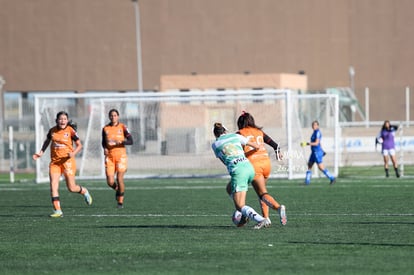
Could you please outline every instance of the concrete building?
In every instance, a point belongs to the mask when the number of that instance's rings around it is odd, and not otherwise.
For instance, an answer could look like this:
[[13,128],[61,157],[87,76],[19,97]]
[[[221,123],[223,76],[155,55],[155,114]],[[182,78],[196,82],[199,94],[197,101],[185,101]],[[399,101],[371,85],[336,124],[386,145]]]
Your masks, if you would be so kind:
[[[0,0],[0,73],[6,81],[4,91],[104,91],[137,90],[140,85],[138,81],[141,72],[143,90],[160,90],[160,80],[163,75],[218,74],[239,74],[247,71],[255,74],[306,73],[309,90],[320,90],[332,87],[353,86],[360,102],[364,105],[364,88],[370,87],[370,119],[375,120],[405,120],[405,97],[404,92],[407,85],[413,87],[414,53],[413,16],[414,2],[409,0],[295,0],[263,0],[259,1],[241,0],[140,0],[134,3],[130,0],[75,0],[67,1],[45,0]],[[141,57],[138,52],[136,33],[140,33]],[[139,61],[142,62],[142,72],[138,71]],[[138,14],[140,32],[136,30]],[[355,75],[350,74],[350,66],[354,69]]]

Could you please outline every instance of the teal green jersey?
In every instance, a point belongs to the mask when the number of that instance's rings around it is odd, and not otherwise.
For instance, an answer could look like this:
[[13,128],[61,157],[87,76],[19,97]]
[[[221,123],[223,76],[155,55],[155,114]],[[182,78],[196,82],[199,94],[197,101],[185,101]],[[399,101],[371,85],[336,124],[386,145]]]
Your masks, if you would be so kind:
[[221,160],[227,168],[228,171],[231,175],[239,166],[243,166],[250,163],[246,157],[242,146],[248,142],[247,138],[238,134],[231,133],[229,134],[222,135],[212,144],[212,148],[217,158]]

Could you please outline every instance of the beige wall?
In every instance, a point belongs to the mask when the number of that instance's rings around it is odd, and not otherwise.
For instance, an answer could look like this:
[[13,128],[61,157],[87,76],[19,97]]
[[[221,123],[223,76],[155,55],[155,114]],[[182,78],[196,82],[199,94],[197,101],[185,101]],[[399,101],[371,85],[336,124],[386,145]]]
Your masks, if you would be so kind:
[[160,91],[173,90],[198,89],[200,90],[215,89],[249,89],[260,88],[293,89],[305,91],[307,90],[307,75],[291,74],[218,74],[200,75],[162,75],[160,79]]
[[[272,100],[254,103],[243,101],[234,102],[234,101],[217,100],[216,102],[212,101],[208,101],[203,103],[195,102],[190,103],[178,102],[161,102],[159,119],[160,139],[166,142],[166,149],[169,153],[196,152],[201,153],[210,152],[211,141],[214,139],[212,129],[215,122],[221,122],[231,132],[238,130],[237,125],[237,120],[243,110],[247,110],[254,115],[256,121],[260,121],[261,125],[272,125],[272,130],[282,129],[286,128],[284,115],[286,114],[285,110],[284,101],[278,101]],[[178,113],[180,119],[176,119]],[[197,142],[190,142],[193,140],[197,140]]]
[[136,87],[136,59],[134,10],[130,1],[98,0],[77,0],[65,1],[43,0],[0,0],[0,74],[4,76],[7,82],[5,90],[104,90],[132,88]]
[[[303,69],[308,77],[308,87],[313,90],[336,86],[349,86],[348,70],[351,64],[356,70],[355,82],[358,99],[364,104],[364,87],[371,87],[371,120],[396,120],[405,119],[404,90],[406,86],[414,87],[412,73],[414,69],[414,18],[411,13],[414,8],[414,0],[261,0],[139,0],[141,15],[144,89],[160,89],[160,75],[189,74],[194,71],[200,74],[238,74],[247,71],[258,74],[277,73],[296,73]],[[0,73],[7,81],[5,90],[137,90],[137,72],[134,7],[130,0],[75,0],[67,1],[45,0],[0,0]]]

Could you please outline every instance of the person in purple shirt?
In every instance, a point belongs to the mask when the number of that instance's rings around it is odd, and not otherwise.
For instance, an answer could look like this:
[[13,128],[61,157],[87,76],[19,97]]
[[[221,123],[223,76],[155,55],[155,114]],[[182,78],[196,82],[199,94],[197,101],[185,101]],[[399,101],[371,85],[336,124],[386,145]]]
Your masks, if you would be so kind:
[[396,177],[399,178],[400,176],[397,163],[395,149],[395,143],[394,139],[395,133],[398,128],[398,126],[390,124],[390,121],[386,120],[383,125],[380,132],[376,138],[376,143],[382,145],[382,152],[384,163],[384,168],[386,177],[389,177],[389,159],[391,159],[395,172]]

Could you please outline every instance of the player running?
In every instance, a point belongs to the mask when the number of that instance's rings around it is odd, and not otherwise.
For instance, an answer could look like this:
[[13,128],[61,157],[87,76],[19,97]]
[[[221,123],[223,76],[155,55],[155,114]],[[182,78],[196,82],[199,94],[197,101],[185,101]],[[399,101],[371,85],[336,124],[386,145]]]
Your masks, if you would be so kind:
[[[75,183],[76,166],[75,155],[81,151],[82,145],[80,140],[76,131],[76,126],[70,121],[67,113],[61,110],[56,117],[56,125],[49,130],[46,138],[40,151],[32,156],[35,161],[41,157],[51,142],[50,154],[51,158],[49,166],[50,188],[52,202],[54,210],[54,212],[49,216],[54,218],[63,217],[63,213],[60,206],[59,189],[59,183],[61,175],[63,174],[65,178],[67,188],[70,192],[83,194],[86,203],[91,206],[92,202],[92,198],[87,189]],[[77,146],[74,150],[73,143]]]
[[311,154],[308,163],[308,169],[306,173],[305,181],[305,185],[309,185],[311,181],[312,172],[311,170],[314,164],[317,163],[319,170],[323,172],[326,177],[329,178],[331,186],[336,182],[336,178],[329,173],[328,169],[324,167],[323,160],[325,153],[322,148],[321,145],[322,134],[319,128],[319,122],[315,120],[312,122],[312,126],[313,132],[311,136],[310,142],[302,142],[301,147],[309,145],[311,146]]
[[[263,217],[266,219],[265,226],[268,227],[271,225],[271,221],[269,217],[269,207],[279,212],[280,222],[282,225],[286,225],[287,221],[286,210],[285,206],[280,204],[268,193],[266,184],[271,172],[271,161],[267,150],[264,145],[266,144],[272,147],[275,152],[277,160],[281,160],[281,157],[279,145],[270,137],[262,131],[262,127],[257,126],[255,123],[254,117],[249,113],[243,111],[239,117],[237,123],[239,129],[237,133],[245,137],[250,141],[255,142],[259,145],[259,150],[253,150],[248,146],[244,147],[245,154],[254,167],[255,175],[252,184],[259,198]],[[242,218],[241,223],[246,222]]]
[[[110,122],[102,128],[102,145],[105,157],[105,166],[107,185],[116,191],[115,197],[117,202],[117,208],[123,208],[125,188],[124,180],[124,176],[127,170],[127,155],[125,145],[132,145],[133,141],[132,136],[125,124],[119,122],[119,112],[115,109],[111,109],[108,114]],[[115,173],[116,175],[116,183],[115,180]]]
[[212,145],[212,148],[217,158],[219,158],[226,167],[231,177],[230,184],[230,193],[236,209],[240,211],[244,216],[257,222],[253,229],[260,229],[265,226],[265,219],[251,207],[245,204],[248,187],[254,176],[254,168],[244,154],[243,147],[244,145],[248,145],[255,150],[259,149],[259,146],[255,143],[247,141],[248,139],[238,134],[228,133],[225,127],[220,123],[215,123],[213,130],[216,140]]

